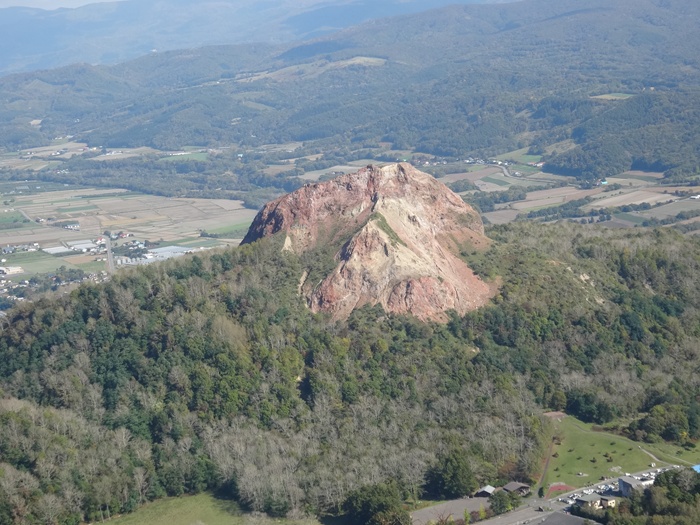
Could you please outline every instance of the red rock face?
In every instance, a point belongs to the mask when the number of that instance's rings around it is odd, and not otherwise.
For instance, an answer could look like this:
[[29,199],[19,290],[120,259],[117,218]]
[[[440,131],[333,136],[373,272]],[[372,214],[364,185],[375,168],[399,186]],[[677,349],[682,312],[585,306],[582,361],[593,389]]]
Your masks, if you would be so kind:
[[371,166],[328,182],[308,185],[268,204],[259,212],[243,242],[248,243],[279,232],[285,232],[285,249],[300,253],[328,243],[338,245],[335,270],[315,286],[307,282],[300,288],[312,310],[330,312],[335,319],[347,318],[355,307],[380,303],[387,312],[412,314],[423,320],[446,321],[446,310],[453,309],[462,314],[486,304],[493,293],[456,254],[462,246],[482,247],[488,244],[480,218],[476,212],[443,184],[407,164],[393,164],[381,168]]

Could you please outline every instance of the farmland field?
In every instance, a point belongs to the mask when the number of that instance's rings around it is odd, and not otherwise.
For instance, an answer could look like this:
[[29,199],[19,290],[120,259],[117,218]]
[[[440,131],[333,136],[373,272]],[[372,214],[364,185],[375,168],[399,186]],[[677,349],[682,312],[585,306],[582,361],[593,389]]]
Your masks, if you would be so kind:
[[637,190],[629,193],[616,194],[615,192],[610,196],[599,199],[590,204],[590,208],[595,209],[610,207],[615,207],[636,204],[648,203],[652,205],[674,199],[674,196],[649,190]]
[[596,188],[588,190],[582,190],[576,187],[568,186],[555,188],[543,190],[528,193],[527,200],[513,203],[512,208],[519,210],[528,210],[545,207],[554,206],[573,200],[581,199],[587,196],[593,196],[602,192],[602,188]]
[[498,160],[506,161],[507,160],[512,160],[521,164],[536,163],[541,161],[542,157],[541,155],[528,155],[527,153],[529,149],[528,147],[506,153],[495,157]]
[[641,225],[645,220],[645,218],[640,216],[641,215],[625,212],[614,214],[615,218],[620,220],[629,222],[635,225]]
[[646,218],[650,218],[663,219],[673,217],[682,212],[695,211],[700,210],[700,200],[683,199],[678,201],[645,211],[639,212],[639,216]]
[[69,268],[78,268],[78,265],[72,263],[67,260],[60,257],[55,257],[44,252],[38,251],[34,252],[20,252],[2,256],[8,261],[4,264],[8,266],[20,266],[24,271],[24,273],[11,276],[13,280],[19,280],[27,278],[30,275],[51,272],[62,266]]
[[[192,247],[210,247],[225,246],[242,237],[256,212],[245,208],[240,201],[221,199],[169,198],[134,193],[124,190],[85,188],[62,188],[58,190],[28,195],[13,195],[12,210],[0,215],[0,244],[4,246],[37,243],[43,248],[64,245],[70,242],[94,239],[106,230],[129,232],[137,240],[160,241],[162,246],[181,241]],[[88,271],[104,270],[104,263],[88,256],[85,260],[67,256],[52,256],[40,251],[18,253],[7,256],[8,265],[21,266],[27,274],[50,272],[63,265],[70,268],[78,267]],[[199,237],[202,230],[232,233],[228,239],[216,239]],[[80,231],[73,231],[49,225],[55,221],[79,223]],[[22,229],[2,229],[3,221],[26,220],[23,212],[31,221],[21,223]]]
[[488,176],[481,179],[482,181],[498,185],[498,186],[507,187],[511,185],[503,176]]

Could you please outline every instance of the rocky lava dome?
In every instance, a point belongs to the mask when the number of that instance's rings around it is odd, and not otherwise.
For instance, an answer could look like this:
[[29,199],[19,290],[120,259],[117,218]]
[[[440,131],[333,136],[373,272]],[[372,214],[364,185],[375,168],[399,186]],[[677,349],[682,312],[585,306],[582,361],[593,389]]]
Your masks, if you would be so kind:
[[311,184],[265,205],[255,218],[243,242],[250,243],[262,237],[284,232],[284,249],[299,254],[329,245],[335,250],[336,267],[319,282],[309,282],[307,271],[300,278],[300,290],[313,312],[328,312],[336,319],[346,319],[355,308],[380,303],[387,312],[413,315],[422,320],[445,321],[450,308],[461,314],[485,305],[493,294],[492,288],[481,280],[458,255],[461,249],[479,249],[489,245],[478,213],[442,183],[408,164],[402,163],[380,167],[370,166],[327,182]]

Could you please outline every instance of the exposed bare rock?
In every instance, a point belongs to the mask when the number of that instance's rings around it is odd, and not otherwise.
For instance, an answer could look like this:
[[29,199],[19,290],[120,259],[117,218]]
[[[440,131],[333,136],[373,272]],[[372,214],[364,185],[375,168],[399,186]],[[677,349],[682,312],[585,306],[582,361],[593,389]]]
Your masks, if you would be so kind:
[[423,320],[446,320],[446,311],[452,309],[464,313],[484,305],[493,293],[456,254],[463,247],[479,248],[488,245],[479,215],[458,196],[437,180],[405,163],[379,167],[371,166],[327,182],[308,185],[268,204],[259,212],[243,242],[248,243],[279,232],[285,232],[284,249],[300,254],[320,246],[337,245],[336,268],[319,283],[307,283],[304,275],[300,288],[312,310],[330,312],[335,319],[345,318],[358,306],[380,303],[387,312],[410,313]]

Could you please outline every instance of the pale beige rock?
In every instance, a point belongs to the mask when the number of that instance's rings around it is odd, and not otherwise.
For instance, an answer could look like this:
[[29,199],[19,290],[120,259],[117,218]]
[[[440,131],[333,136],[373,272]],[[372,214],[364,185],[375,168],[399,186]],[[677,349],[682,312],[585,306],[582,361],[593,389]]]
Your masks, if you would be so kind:
[[306,283],[300,288],[312,310],[330,312],[335,319],[347,318],[353,309],[368,304],[380,303],[387,312],[412,314],[423,320],[446,321],[446,310],[453,309],[461,314],[484,305],[492,295],[492,289],[476,276],[456,254],[464,246],[478,249],[489,245],[479,215],[443,184],[408,164],[402,163],[379,167],[371,166],[327,182],[308,185],[265,206],[256,217],[243,243],[280,232],[285,232],[284,250],[300,253],[328,243],[338,246],[335,270],[319,283]]

